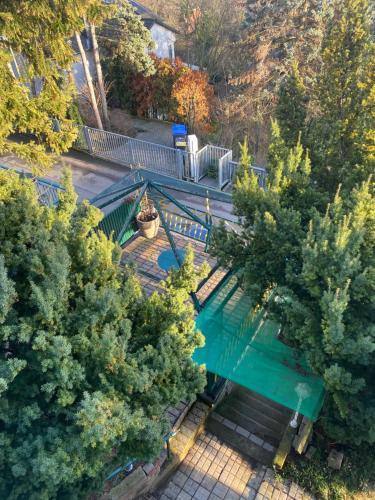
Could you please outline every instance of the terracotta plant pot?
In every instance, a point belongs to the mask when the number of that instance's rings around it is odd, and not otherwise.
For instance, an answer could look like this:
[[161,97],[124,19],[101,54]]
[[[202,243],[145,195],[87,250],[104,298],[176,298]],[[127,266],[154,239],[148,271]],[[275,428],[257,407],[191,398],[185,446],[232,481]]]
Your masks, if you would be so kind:
[[[145,217],[145,214],[142,210],[136,217],[137,225],[141,236],[146,237],[144,238],[150,239],[154,238],[158,233],[160,222],[159,214],[155,211],[153,212],[154,218],[150,220],[150,217]],[[147,218],[149,220],[143,220]]]

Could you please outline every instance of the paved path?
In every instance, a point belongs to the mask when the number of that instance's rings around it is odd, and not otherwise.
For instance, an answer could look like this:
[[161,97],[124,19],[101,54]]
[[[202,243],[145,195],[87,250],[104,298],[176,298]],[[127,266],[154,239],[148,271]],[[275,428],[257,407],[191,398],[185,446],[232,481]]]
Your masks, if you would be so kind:
[[152,498],[160,500],[240,500],[249,499],[264,500],[268,499],[277,500],[312,500],[312,496],[305,493],[296,484],[285,481],[281,482],[276,479],[274,471],[266,466],[252,463],[230,447],[221,442],[212,434],[205,432],[199,438],[167,485],[159,491],[153,494]]
[[[70,152],[62,155],[51,169],[47,171],[43,177],[59,182],[64,167],[67,166],[71,168],[73,177],[73,183],[79,196],[79,201],[91,198],[122,178],[130,172],[130,168],[102,159],[94,157],[82,152],[71,150]],[[216,215],[232,221],[236,221],[236,217],[232,215],[232,205],[215,201],[210,201],[210,208],[212,215]],[[174,194],[178,200],[190,207],[205,211],[205,199],[196,196],[179,192]],[[28,170],[25,163],[14,155],[7,154],[0,156],[0,163],[6,166],[13,168]]]

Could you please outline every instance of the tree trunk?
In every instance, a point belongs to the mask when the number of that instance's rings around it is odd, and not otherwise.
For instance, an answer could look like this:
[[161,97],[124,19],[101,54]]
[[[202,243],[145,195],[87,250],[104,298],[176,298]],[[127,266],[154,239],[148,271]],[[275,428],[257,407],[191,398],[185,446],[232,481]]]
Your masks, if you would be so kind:
[[89,89],[90,99],[95,116],[98,128],[103,130],[102,120],[101,119],[96,99],[95,93],[91,76],[89,68],[89,64],[81,40],[79,32],[75,32],[75,36],[81,57],[84,70],[85,74],[86,81]]
[[96,67],[96,71],[101,98],[103,115],[104,122],[106,129],[109,129],[109,120],[108,109],[104,84],[102,69],[100,61],[100,57],[98,45],[96,36],[95,25],[92,23],[90,23],[90,32],[92,41],[94,58]]

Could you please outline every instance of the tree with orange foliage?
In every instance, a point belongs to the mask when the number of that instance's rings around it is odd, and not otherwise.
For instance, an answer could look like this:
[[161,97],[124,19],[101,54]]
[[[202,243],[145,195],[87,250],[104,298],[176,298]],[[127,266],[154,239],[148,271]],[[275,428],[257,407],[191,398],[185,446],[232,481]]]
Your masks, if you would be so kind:
[[145,76],[141,73],[136,74],[131,81],[130,86],[132,92],[136,103],[137,115],[144,117],[149,117],[151,111],[164,116],[169,119],[174,119],[176,115],[176,103],[171,96],[173,87],[176,81],[183,72],[187,69],[178,58],[173,62],[168,59],[162,59],[152,56],[156,73],[150,76]]
[[189,68],[185,68],[185,70],[174,83],[171,96],[177,103],[176,113],[178,118],[182,120],[188,125],[190,132],[208,131],[210,128],[209,120],[211,111],[211,106],[213,99],[213,88],[208,81],[208,74],[200,71],[195,71]]

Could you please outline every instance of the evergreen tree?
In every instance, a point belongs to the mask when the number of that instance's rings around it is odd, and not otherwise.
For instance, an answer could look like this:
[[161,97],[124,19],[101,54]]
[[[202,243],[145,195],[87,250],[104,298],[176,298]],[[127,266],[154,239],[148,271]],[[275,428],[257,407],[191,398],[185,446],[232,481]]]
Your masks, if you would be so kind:
[[[50,166],[53,161],[53,156],[69,149],[77,135],[73,122],[67,118],[67,111],[71,104],[74,87],[66,76],[70,71],[74,58],[74,54],[68,42],[75,32],[81,32],[84,26],[83,17],[97,16],[104,7],[101,0],[39,0],[38,2],[2,0],[0,9],[0,153],[13,153],[24,159],[36,170]],[[10,139],[11,134],[18,132],[31,135],[32,139],[25,142],[15,142]],[[34,83],[39,81],[40,91],[31,92]],[[55,118],[59,123],[58,130],[52,125]]]
[[131,100],[131,93],[129,90],[131,76],[137,73],[147,76],[154,74],[155,69],[152,57],[150,57],[150,51],[155,47],[150,32],[144,25],[140,16],[137,15],[133,7],[128,1],[124,0],[121,4],[116,16],[104,22],[101,28],[98,32],[98,38],[103,58],[103,67],[106,74],[107,80],[112,82],[111,94],[115,101],[122,105],[128,104]]
[[[368,182],[342,199],[338,193],[332,204],[327,207],[328,193],[319,190],[311,178],[311,166],[308,154],[299,143],[292,149],[287,149],[276,121],[273,125],[273,141],[269,150],[267,190],[260,190],[253,177],[245,171],[236,181],[233,194],[235,210],[241,221],[241,231],[229,233],[223,225],[212,236],[212,253],[225,265],[243,269],[243,283],[253,299],[254,304],[264,304],[270,313],[283,326],[283,336],[304,353],[312,369],[323,378],[328,392],[322,421],[331,437],[338,441],[353,443],[375,443],[375,390],[372,382],[375,375],[375,333],[374,329],[375,305],[375,208],[374,185]],[[271,289],[284,300],[267,302]]]
[[0,346],[0,498],[21,499],[79,498],[84,495],[118,464],[133,459],[148,460],[156,455],[162,447],[162,436],[168,429],[164,410],[184,398],[191,399],[204,387],[203,370],[192,362],[191,354],[203,339],[195,330],[192,307],[187,300],[201,277],[194,272],[192,252],[188,253],[180,272],[172,272],[164,284],[164,293],[145,298],[132,270],[119,267],[120,252],[118,248],[100,232],[94,231],[102,214],[87,203],[76,206],[76,195],[68,178],[57,209],[40,206],[33,183],[10,172],[2,172],[0,176]]
[[369,174],[374,172],[375,131],[374,127],[375,113],[375,45],[371,38],[371,19],[369,13],[368,0],[339,0],[334,3],[335,11],[334,15],[328,22],[322,46],[322,67],[317,80],[316,93],[316,101],[319,115],[312,130],[310,145],[319,182],[333,193],[337,190],[338,183],[342,183],[344,189],[350,190],[354,183],[366,180]]
[[281,85],[279,90],[278,103],[276,109],[275,115],[280,126],[285,143],[288,148],[293,147],[296,143],[301,133],[301,143],[304,142],[304,134],[302,134],[304,130],[307,111],[306,110],[307,98],[305,86],[298,70],[298,65],[294,62],[290,73]]
[[331,437],[345,443],[358,444],[362,442],[375,443],[375,388],[373,383],[375,376],[375,232],[375,199],[368,181],[361,188],[354,190],[345,203],[338,193],[324,215],[316,213],[310,222],[308,231],[302,245],[302,270],[290,278],[286,286],[279,288],[278,293],[287,298],[280,308],[283,316],[284,335],[304,351],[308,361],[315,372],[321,375],[329,395],[326,406],[324,424]]

